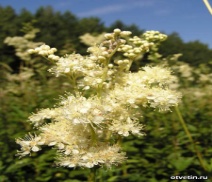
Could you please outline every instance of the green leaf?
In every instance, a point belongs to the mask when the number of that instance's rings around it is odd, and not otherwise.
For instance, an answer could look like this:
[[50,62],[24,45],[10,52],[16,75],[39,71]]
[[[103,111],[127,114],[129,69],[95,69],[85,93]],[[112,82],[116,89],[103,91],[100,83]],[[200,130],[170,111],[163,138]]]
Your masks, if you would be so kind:
[[178,171],[182,171],[189,167],[192,163],[194,159],[193,157],[186,157],[188,158],[184,157],[180,157],[177,159],[172,159],[170,162]]
[[31,165],[31,161],[32,162],[29,158],[24,158],[26,159],[22,159],[17,161],[13,164],[12,164],[7,168],[5,172],[8,173],[14,173],[19,170],[21,170],[19,169],[25,166]]

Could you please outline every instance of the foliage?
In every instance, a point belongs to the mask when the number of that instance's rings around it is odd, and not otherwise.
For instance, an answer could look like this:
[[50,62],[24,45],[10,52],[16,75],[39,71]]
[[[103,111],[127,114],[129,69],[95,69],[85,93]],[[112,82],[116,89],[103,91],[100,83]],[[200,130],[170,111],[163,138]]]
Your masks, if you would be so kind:
[[[198,41],[194,41],[186,43],[184,43],[177,33],[173,33],[169,35],[167,40],[163,42],[163,43],[160,48],[159,52],[164,56],[167,56],[173,54],[180,53],[183,55],[182,56],[179,60],[187,63],[192,66],[198,67],[201,64],[206,64],[212,60],[212,50],[209,49],[208,46]],[[210,64],[210,69],[212,69],[211,65]]]
[[[87,48],[78,38],[86,33],[97,34],[105,32],[111,32],[113,29],[118,28],[125,30],[131,31],[133,34],[138,36],[142,34],[145,30],[141,30],[135,25],[127,25],[120,21],[117,21],[113,23],[108,27],[105,26],[103,22],[99,19],[95,17],[86,18],[80,19],[70,12],[69,11],[63,12],[65,13],[56,12],[50,7],[42,7],[37,10],[34,14],[24,9],[18,14],[10,7],[0,7],[0,12],[2,16],[0,18],[0,49],[2,53],[0,57],[1,62],[9,63],[13,70],[17,70],[19,66],[20,59],[16,57],[14,49],[10,46],[8,46],[3,43],[4,39],[8,36],[21,36],[23,35],[21,31],[23,24],[30,22],[34,22],[35,26],[41,30],[37,35],[35,39],[36,42],[44,42],[52,47],[56,47],[63,52],[59,55],[63,55],[66,53],[70,53],[76,50],[80,53],[86,53]],[[211,59],[212,55],[212,50],[209,49],[208,46],[197,41],[186,43],[184,43],[177,33],[172,33],[164,43],[160,47],[160,53],[165,57],[171,54],[182,53],[183,55],[180,60],[196,66],[202,63],[208,63]]]

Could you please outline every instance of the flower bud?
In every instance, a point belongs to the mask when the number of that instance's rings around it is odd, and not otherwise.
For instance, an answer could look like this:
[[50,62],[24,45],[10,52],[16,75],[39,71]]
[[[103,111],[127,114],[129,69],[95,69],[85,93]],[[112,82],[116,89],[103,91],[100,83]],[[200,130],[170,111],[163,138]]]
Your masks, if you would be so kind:
[[128,31],[122,31],[121,34],[121,36],[128,36],[132,34],[132,32]]
[[37,54],[38,52],[42,50],[40,49],[42,48],[38,47],[34,49]]
[[54,48],[49,49],[53,51],[53,52],[57,52],[57,50],[58,49]]
[[38,54],[43,56],[47,55],[47,52],[42,50],[38,52]]
[[36,52],[34,49],[29,49],[28,52],[30,54],[32,54]]
[[111,33],[107,33],[103,36],[107,39],[111,39],[113,37]]
[[103,56],[98,56],[98,59],[101,61],[105,61],[107,59]]
[[117,63],[118,65],[123,64],[123,61],[122,60],[118,60]]
[[113,68],[113,64],[109,64],[108,67],[109,68]]
[[120,39],[120,43],[125,44],[126,42],[126,40],[122,39]]
[[114,33],[118,34],[122,31],[120,29],[114,29]]
[[129,61],[130,60],[126,59],[122,61],[126,64],[130,63],[129,62]]
[[103,56],[107,57],[108,56],[108,52],[107,51],[103,51],[102,54]]
[[49,50],[50,48],[50,46],[46,45],[42,45],[41,48],[43,50]]

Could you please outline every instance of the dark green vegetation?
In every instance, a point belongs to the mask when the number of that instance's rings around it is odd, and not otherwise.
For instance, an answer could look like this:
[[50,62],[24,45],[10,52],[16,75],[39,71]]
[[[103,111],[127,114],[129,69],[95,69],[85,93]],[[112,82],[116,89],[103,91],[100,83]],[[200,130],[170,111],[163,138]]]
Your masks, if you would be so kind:
[[[23,25],[30,22],[34,22],[34,26],[40,29],[40,31],[37,35],[35,41],[40,41],[44,42],[52,47],[58,48],[59,50],[64,49],[68,53],[72,52],[76,50],[81,53],[85,53],[86,49],[85,45],[79,41],[79,36],[87,33],[98,34],[102,32],[111,32],[115,28],[119,28],[122,30],[126,30],[130,31],[135,35],[139,35],[145,30],[141,30],[135,25],[125,25],[123,22],[119,21],[114,22],[110,27],[105,27],[103,22],[99,19],[94,17],[80,19],[78,18],[70,12],[63,12],[65,13],[56,12],[50,7],[42,7],[37,10],[35,14],[33,14],[28,11],[23,9],[18,15],[11,7],[0,7],[0,15],[1,13],[0,22],[0,47],[1,53],[0,58],[1,62],[9,63],[16,69],[19,61],[17,57],[11,56],[15,54],[13,47],[9,47],[3,43],[5,38],[9,36],[19,36],[24,34],[22,29]],[[181,60],[189,63],[189,64],[197,66],[202,63],[207,63],[212,57],[212,50],[209,50],[207,45],[201,43],[197,41],[194,42],[184,43],[177,33],[172,33],[169,37],[166,42],[164,42],[159,51],[165,56],[172,54],[180,53],[184,54],[182,55]]]
[[[34,27],[41,29],[33,41],[38,42],[44,42],[52,47],[56,47],[60,50],[59,54],[71,53],[74,51],[85,54],[87,47],[79,41],[79,36],[89,32],[96,35],[102,32],[110,32],[115,28],[132,31],[134,35],[139,35],[144,31],[133,25],[128,26],[119,21],[106,28],[99,18],[91,18],[79,19],[70,12],[61,13],[55,12],[49,7],[45,8],[40,8],[34,15],[24,9],[20,14],[16,14],[12,8],[8,7],[0,7],[0,48],[1,52],[0,57],[0,115],[0,182],[80,182],[89,180],[90,171],[87,169],[72,169],[58,168],[53,165],[54,152],[45,150],[30,157],[18,159],[15,155],[19,147],[15,142],[15,138],[23,137],[26,131],[32,131],[31,125],[27,120],[28,116],[37,109],[50,107],[57,102],[58,95],[62,95],[71,88],[64,78],[55,78],[46,71],[50,66],[49,62],[37,57],[32,56],[31,63],[24,60],[17,56],[14,48],[3,43],[6,37],[23,36],[25,32],[30,31],[31,27],[29,22],[34,22]],[[183,53],[178,62],[167,59],[168,63],[180,80],[180,90],[184,96],[180,108],[183,117],[194,140],[196,148],[202,156],[203,160],[203,166],[199,161],[195,150],[184,130],[173,107],[173,112],[167,113],[159,113],[153,110],[145,110],[142,121],[146,126],[145,130],[146,136],[139,139],[130,137],[123,143],[124,149],[127,153],[128,159],[122,166],[116,166],[112,169],[99,169],[97,175],[97,181],[130,182],[170,182],[170,176],[176,175],[185,176],[191,175],[196,176],[207,176],[212,179],[212,129],[211,120],[212,116],[211,112],[212,108],[211,97],[211,78],[210,74],[211,70],[212,52],[207,46],[199,42],[184,43],[176,33],[172,33],[169,37],[161,46],[159,51],[164,57],[168,57],[173,54],[179,53]],[[150,61],[147,54],[141,61],[141,65]],[[188,63],[191,67],[189,72],[188,66],[184,62]],[[158,62],[157,58],[151,59]]]

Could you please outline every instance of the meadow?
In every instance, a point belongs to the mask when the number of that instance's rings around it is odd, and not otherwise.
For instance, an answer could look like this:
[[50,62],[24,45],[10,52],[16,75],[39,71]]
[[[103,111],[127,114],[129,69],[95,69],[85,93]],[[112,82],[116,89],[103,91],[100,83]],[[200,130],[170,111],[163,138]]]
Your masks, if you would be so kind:
[[[11,8],[1,8],[1,11],[8,15],[4,18],[1,38],[4,43],[0,45],[3,53],[0,57],[0,103],[1,107],[0,136],[0,182],[80,182],[84,181],[117,182],[162,182],[176,181],[188,182],[202,176],[204,181],[212,182],[212,127],[211,123],[212,111],[212,75],[211,71],[212,57],[212,50],[200,42],[184,43],[176,33],[167,36],[157,31],[151,32],[140,30],[134,25],[128,26],[121,22],[116,22],[110,27],[104,27],[99,20],[94,18],[79,20],[70,13],[60,14],[51,12],[49,8],[40,9],[35,16],[26,11],[19,15],[15,14]],[[67,149],[62,147],[67,144],[56,139],[39,143],[32,146],[37,136],[46,137],[65,136],[62,123],[54,130],[57,134],[52,133],[48,135],[44,132],[53,124],[65,120],[62,114],[55,115],[44,109],[51,108],[50,110],[56,112],[62,111],[67,113],[73,108],[77,107],[81,108],[80,102],[87,104],[87,99],[92,105],[92,110],[99,109],[97,115],[90,115],[91,123],[75,120],[73,127],[82,122],[83,127],[80,131],[80,138],[82,131],[86,134],[86,141],[97,146],[105,147],[104,142],[109,143],[109,147],[119,145],[122,152],[113,153],[108,157],[105,153],[105,159],[98,158],[98,162],[84,163],[65,163],[60,160],[59,164],[54,162],[58,157],[58,149],[60,157],[66,155]],[[103,105],[97,103],[96,97],[104,101],[109,98],[116,101],[104,102],[113,109],[105,109]],[[49,16],[55,16],[48,22],[53,28],[50,33],[45,26]],[[119,121],[123,119],[123,124],[127,121],[131,128],[122,129]],[[66,104],[66,98],[73,95],[74,103]],[[82,151],[72,150],[72,156],[76,155]],[[73,117],[66,113],[66,119],[72,121]],[[74,66],[63,60],[77,62]],[[16,22],[8,25],[10,18]],[[88,110],[81,111],[85,116]],[[121,155],[125,153],[126,159]],[[60,33],[54,33],[60,29]],[[117,158],[112,160],[113,155]],[[45,143],[45,147],[40,148]]]

